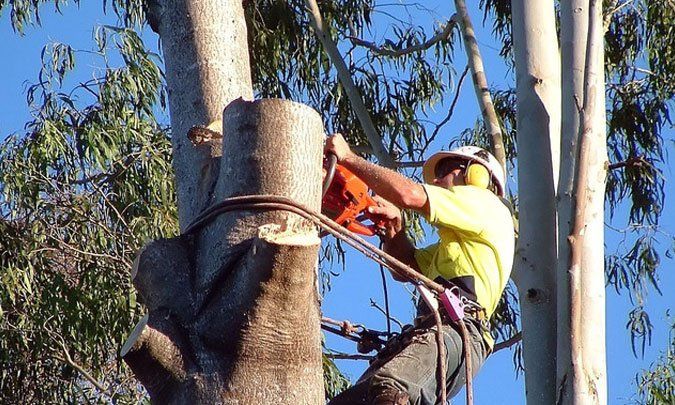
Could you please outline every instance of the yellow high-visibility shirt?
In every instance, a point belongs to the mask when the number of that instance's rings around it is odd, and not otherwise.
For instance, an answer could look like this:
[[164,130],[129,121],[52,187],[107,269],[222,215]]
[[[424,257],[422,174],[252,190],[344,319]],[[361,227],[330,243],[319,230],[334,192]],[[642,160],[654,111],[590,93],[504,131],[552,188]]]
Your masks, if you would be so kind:
[[[486,311],[488,320],[494,312],[509,278],[513,263],[515,239],[514,227],[510,210],[500,198],[488,190],[473,186],[455,186],[447,189],[431,185],[424,185],[428,198],[430,212],[427,221],[436,228],[440,238],[439,242],[415,251],[415,257],[422,273],[433,280],[439,276],[449,281],[459,277],[464,277],[463,281],[469,280],[469,289],[473,287],[476,300]],[[492,348],[493,342],[492,336],[485,336],[488,345]]]

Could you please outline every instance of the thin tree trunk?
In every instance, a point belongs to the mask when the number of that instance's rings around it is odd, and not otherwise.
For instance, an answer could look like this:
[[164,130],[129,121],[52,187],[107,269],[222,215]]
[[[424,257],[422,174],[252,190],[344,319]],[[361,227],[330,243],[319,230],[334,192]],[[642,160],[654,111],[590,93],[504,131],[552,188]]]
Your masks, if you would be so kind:
[[483,117],[485,127],[490,136],[491,146],[491,150],[504,169],[506,168],[506,159],[501,129],[494,107],[490,93],[486,77],[480,52],[471,20],[464,0],[455,0],[456,7],[468,60],[472,73],[473,81],[478,103]]
[[560,151],[560,56],[558,52],[554,2],[539,0],[512,0],[513,35],[517,80],[517,134],[519,201],[519,238],[513,278],[519,291],[523,331],[523,356],[527,372],[525,376],[527,399],[528,404],[552,404],[555,400],[555,385],[556,319],[554,315],[556,310],[555,272],[557,264],[557,220],[555,203]]
[[576,0],[561,3],[561,34],[563,41],[563,149],[569,151],[561,167],[560,197],[558,210],[560,214],[558,288],[558,331],[557,370],[558,404],[606,404],[606,390],[604,276],[604,192],[607,158],[606,153],[602,21],[601,2]]
[[382,137],[377,131],[374,125],[360,93],[353,81],[351,75],[337,46],[330,36],[324,25],[323,20],[316,0],[304,0],[309,13],[311,25],[317,37],[322,44],[326,53],[336,69],[338,77],[351,103],[353,110],[365,133],[374,154],[380,164],[386,167],[392,168],[396,168],[396,163],[389,153],[384,145]]

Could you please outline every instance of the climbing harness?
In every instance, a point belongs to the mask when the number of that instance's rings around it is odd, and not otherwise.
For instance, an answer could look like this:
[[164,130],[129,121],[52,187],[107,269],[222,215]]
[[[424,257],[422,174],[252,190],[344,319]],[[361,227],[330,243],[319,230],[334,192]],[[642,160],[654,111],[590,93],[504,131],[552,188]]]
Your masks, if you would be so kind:
[[310,221],[320,228],[356,249],[367,257],[416,285],[419,291],[425,291],[426,296],[425,301],[433,313],[437,329],[436,333],[439,357],[438,371],[441,388],[441,403],[445,405],[447,398],[446,388],[445,349],[442,334],[442,322],[438,302],[434,297],[435,294],[451,318],[459,325],[463,340],[467,386],[467,405],[471,405],[473,401],[471,386],[471,357],[469,353],[468,332],[464,323],[464,304],[455,292],[448,290],[442,285],[428,278],[377,247],[371,244],[326,216],[286,197],[275,195],[248,195],[227,198],[209,207],[196,217],[193,222],[186,227],[183,234],[192,234],[204,227],[220,215],[227,212],[242,210],[281,210],[294,213]]
[[[372,351],[380,351],[387,341],[382,339],[383,336],[389,338],[389,333],[369,329],[362,325],[358,324],[353,324],[348,321],[337,321],[326,317],[322,317],[321,322],[321,328],[326,331],[336,334],[353,341],[357,343],[357,351],[362,354],[366,354]],[[339,329],[334,327],[338,325]]]

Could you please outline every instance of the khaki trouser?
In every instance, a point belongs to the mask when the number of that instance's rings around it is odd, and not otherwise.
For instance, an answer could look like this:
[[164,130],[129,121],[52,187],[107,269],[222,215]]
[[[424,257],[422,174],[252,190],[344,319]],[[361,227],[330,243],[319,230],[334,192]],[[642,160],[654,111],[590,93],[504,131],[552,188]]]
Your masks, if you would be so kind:
[[[380,393],[393,390],[408,393],[410,404],[436,404],[440,396],[440,388],[437,383],[438,361],[438,354],[436,338],[436,326],[429,328],[408,328],[400,335],[391,339],[360,378],[357,383],[330,401],[329,405],[368,404]],[[443,325],[443,332],[446,351],[446,384],[449,399],[457,393],[465,383],[464,355],[461,335],[456,325]],[[467,320],[467,328],[470,336],[473,373],[474,377],[489,353],[482,337],[482,328],[477,321]]]

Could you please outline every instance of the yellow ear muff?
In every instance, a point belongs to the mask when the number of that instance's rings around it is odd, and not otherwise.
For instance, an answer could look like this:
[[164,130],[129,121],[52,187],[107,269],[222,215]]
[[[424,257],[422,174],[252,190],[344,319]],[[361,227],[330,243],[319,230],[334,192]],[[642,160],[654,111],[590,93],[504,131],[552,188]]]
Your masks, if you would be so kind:
[[472,185],[478,187],[487,189],[490,184],[490,175],[487,169],[482,164],[473,163],[468,166],[465,172],[465,183],[468,185]]

